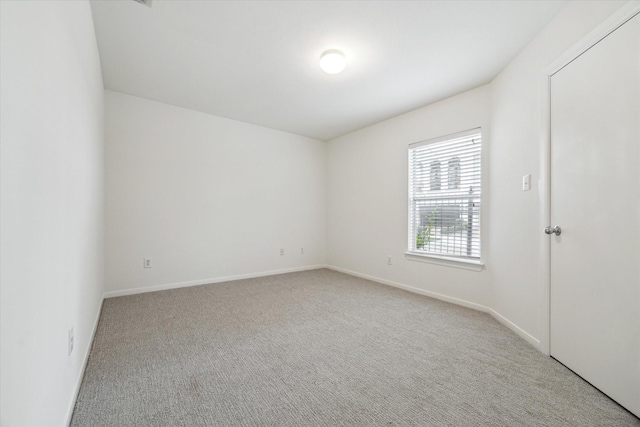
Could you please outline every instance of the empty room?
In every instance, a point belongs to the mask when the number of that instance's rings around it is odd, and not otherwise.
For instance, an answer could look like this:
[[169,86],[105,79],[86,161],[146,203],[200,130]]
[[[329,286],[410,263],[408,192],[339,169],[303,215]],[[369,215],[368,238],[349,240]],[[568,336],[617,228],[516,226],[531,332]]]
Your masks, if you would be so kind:
[[0,426],[640,426],[640,1],[404,1],[0,0]]

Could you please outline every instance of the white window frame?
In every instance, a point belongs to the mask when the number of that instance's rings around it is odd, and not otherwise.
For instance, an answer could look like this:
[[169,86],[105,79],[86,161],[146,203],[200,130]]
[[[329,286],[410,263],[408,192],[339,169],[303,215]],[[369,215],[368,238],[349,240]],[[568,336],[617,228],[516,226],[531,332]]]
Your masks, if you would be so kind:
[[[408,146],[408,249],[404,256],[409,260],[425,262],[453,267],[479,271],[483,268],[481,245],[482,168],[482,128],[475,128],[465,131],[414,143]],[[468,200],[476,225],[472,226],[472,235],[465,245],[458,241],[458,249],[451,249],[449,253],[442,250],[442,244],[440,250],[421,250],[417,247],[419,243],[418,236],[423,212],[419,212],[418,203],[433,203],[438,206],[448,206],[448,203],[458,203],[458,199]],[[461,166],[460,154],[464,155],[464,151],[460,152],[456,150],[443,152],[442,157],[429,157],[427,161],[418,165],[412,165],[412,151],[436,144],[436,149],[443,146],[443,143],[467,139],[478,134],[480,138],[477,164],[474,158],[472,166],[467,158]],[[470,185],[478,191],[472,196],[464,196],[462,187]],[[473,252],[469,255],[451,252],[460,251],[464,247]],[[413,166],[419,176],[414,184],[412,173]],[[469,179],[469,167],[473,167],[473,179]],[[431,167],[437,164],[441,167],[431,172]],[[439,182],[434,183],[430,180],[437,176]],[[451,202],[445,200],[454,196],[456,200]],[[448,170],[453,166],[457,167],[453,171]],[[434,237],[437,231],[437,227],[434,227]],[[442,232],[441,237],[446,236]]]

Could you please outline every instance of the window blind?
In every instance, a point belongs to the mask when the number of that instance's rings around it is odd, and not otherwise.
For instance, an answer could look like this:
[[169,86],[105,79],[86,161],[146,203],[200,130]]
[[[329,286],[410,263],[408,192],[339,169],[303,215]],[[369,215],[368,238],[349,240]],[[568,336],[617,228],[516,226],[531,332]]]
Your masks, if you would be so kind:
[[481,184],[481,150],[482,140],[480,128],[409,145],[409,226],[408,247],[411,252],[458,258],[479,259],[481,247],[480,240]]

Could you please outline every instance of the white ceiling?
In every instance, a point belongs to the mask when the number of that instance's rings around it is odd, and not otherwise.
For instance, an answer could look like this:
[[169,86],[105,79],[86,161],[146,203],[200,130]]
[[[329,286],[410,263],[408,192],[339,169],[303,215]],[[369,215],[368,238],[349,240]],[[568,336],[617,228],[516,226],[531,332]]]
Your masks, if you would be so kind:
[[[332,138],[490,82],[527,43],[547,24],[566,2],[559,1],[154,1],[150,7],[128,0],[93,0],[91,4],[102,65],[105,88],[212,114],[324,140]],[[344,73],[332,76],[321,71],[318,64],[320,54],[331,47],[346,53],[348,64]]]

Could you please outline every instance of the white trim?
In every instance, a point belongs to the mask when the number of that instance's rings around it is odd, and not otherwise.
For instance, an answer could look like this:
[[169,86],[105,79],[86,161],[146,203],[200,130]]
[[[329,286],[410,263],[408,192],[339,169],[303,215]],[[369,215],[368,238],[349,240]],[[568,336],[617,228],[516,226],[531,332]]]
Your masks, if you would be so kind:
[[541,341],[530,334],[521,328],[493,309],[486,307],[486,312],[496,319],[499,322],[511,330],[530,344],[537,348],[538,350],[542,351],[541,345]]
[[420,147],[425,145],[429,145],[440,142],[457,139],[461,139],[469,136],[482,133],[481,127],[477,127],[463,131],[443,136],[428,139],[412,143],[409,144],[409,149]]
[[[541,205],[539,225],[541,231],[545,226],[550,225],[551,215],[550,197],[551,193],[551,125],[550,121],[551,109],[551,76],[556,73],[636,15],[640,13],[640,1],[635,0],[627,3],[550,64],[545,70],[542,82],[542,93],[541,136],[540,148],[541,156],[541,175],[539,184]],[[550,243],[548,237],[541,232],[541,238],[547,242],[542,244],[539,256],[540,289],[540,322],[542,334],[540,344],[540,349],[544,354],[550,355],[550,314],[550,267]]]
[[543,229],[550,224],[551,219],[550,208],[550,133],[551,129],[550,116],[550,84],[551,74],[544,77],[542,88],[542,105],[547,106],[547,112],[541,115],[541,124],[542,128],[540,142],[540,165],[539,198],[540,205],[538,227],[541,241],[539,255],[539,267],[538,271],[540,295],[539,305],[541,316],[539,323],[541,334],[541,351],[547,355],[550,354],[549,344],[550,340],[550,258],[550,237],[543,233]]
[[346,274],[390,286],[398,288],[414,293],[440,300],[487,313],[493,317],[499,322],[511,330],[530,344],[539,349],[541,344],[540,340],[531,335],[521,328],[493,309],[480,304],[434,292],[395,282],[337,267],[328,265],[326,268]]
[[425,254],[408,251],[409,252],[404,252],[405,258],[410,261],[415,261],[429,263],[442,266],[457,268],[474,271],[482,271],[484,268],[484,263],[478,260],[474,260],[461,258],[457,258]]
[[482,305],[453,297],[404,284],[376,277],[329,265],[326,268],[346,274],[379,283],[406,290],[410,292],[430,297],[447,302],[485,312],[489,309]]
[[83,362],[74,390],[70,406],[67,411],[67,413],[65,425],[68,427],[72,420],[73,413],[82,383],[90,354],[99,322],[105,298],[103,293],[100,305],[87,346],[84,353]]
[[253,278],[275,275],[303,271],[325,268],[325,264],[309,266],[253,273],[204,279],[158,285],[128,289],[105,292],[105,298],[110,298],[129,295],[165,290],[209,284]]
[[376,277],[329,265],[312,266],[279,270],[274,270],[265,272],[223,277],[203,280],[176,283],[145,288],[137,288],[128,290],[104,292],[93,327],[92,334],[85,351],[82,368],[76,384],[71,403],[68,409],[65,425],[69,426],[71,422],[73,413],[95,337],[105,299],[113,297],[177,288],[229,281],[302,271],[326,268],[346,274],[408,291],[417,294],[487,313],[511,330],[530,344],[541,350],[541,342],[493,309],[476,303],[392,281]]
[[623,6],[603,22],[550,64],[545,70],[546,75],[551,76],[567,65],[621,26],[640,12],[640,1],[630,1]]
[[325,264],[311,266],[278,270],[256,273],[193,281],[168,284],[143,288],[139,288],[117,291],[105,292],[100,302],[100,306],[95,319],[90,339],[84,353],[83,362],[82,367],[75,386],[72,399],[69,407],[67,413],[65,425],[68,427],[70,425],[77,400],[84,376],[91,350],[95,337],[105,299],[120,296],[151,292],[168,289],[172,289],[206,284],[215,283],[251,278],[261,277],[279,274],[326,268]]

